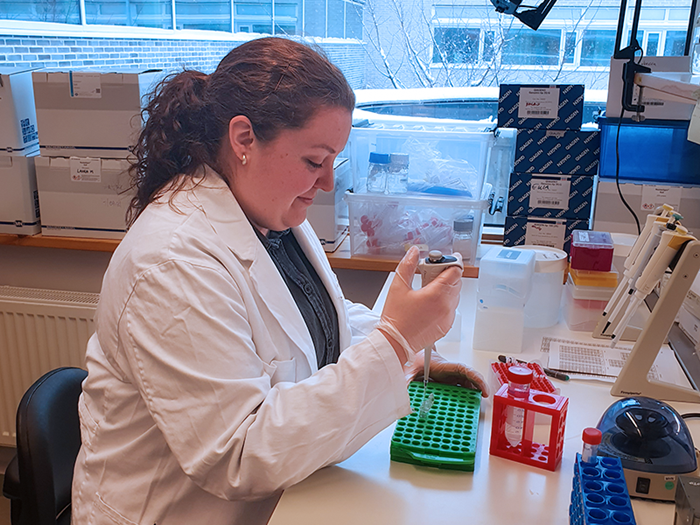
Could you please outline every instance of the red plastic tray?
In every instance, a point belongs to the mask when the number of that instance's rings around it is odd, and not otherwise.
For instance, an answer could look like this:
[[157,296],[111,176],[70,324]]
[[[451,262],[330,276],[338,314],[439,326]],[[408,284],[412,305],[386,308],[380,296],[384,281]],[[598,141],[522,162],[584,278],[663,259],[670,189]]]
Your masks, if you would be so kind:
[[493,371],[500,385],[507,384],[508,382],[506,374],[508,368],[512,366],[520,366],[530,368],[533,372],[533,380],[530,387],[532,389],[547,393],[555,393],[556,389],[553,384],[546,375],[541,365],[537,363],[511,363],[493,362],[491,365]]

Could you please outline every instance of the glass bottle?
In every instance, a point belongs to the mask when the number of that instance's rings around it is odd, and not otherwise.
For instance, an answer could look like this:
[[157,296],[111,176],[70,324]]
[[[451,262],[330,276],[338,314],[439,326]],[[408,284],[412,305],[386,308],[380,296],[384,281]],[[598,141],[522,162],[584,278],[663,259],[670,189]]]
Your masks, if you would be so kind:
[[600,430],[596,428],[591,427],[584,429],[582,437],[583,443],[583,447],[581,457],[582,462],[587,463],[596,463],[597,451],[602,439],[602,434]]
[[408,177],[409,155],[401,153],[393,153],[390,155],[391,161],[387,176],[386,192],[392,194],[406,193],[408,189]]
[[367,191],[374,193],[383,193],[386,191],[387,183],[387,177],[391,160],[391,156],[387,154],[372,152],[369,157],[369,167],[367,181]]
[[455,220],[453,223],[453,252],[459,252],[462,256],[463,264],[472,264],[473,256],[473,250],[475,246],[472,240],[473,235],[474,219],[473,215],[468,215]]
[[[532,370],[523,366],[512,366],[507,371],[507,376],[509,384],[508,389],[508,397],[522,401],[527,401],[533,376]],[[522,442],[525,413],[525,408],[508,405],[506,409],[505,436],[511,447],[516,447]]]

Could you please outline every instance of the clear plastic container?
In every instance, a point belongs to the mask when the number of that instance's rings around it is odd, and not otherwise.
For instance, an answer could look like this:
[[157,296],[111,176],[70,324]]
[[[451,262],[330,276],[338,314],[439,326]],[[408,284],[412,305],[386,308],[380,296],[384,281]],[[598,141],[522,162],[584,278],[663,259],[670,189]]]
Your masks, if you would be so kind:
[[615,288],[580,286],[576,285],[573,281],[571,275],[569,275],[564,290],[564,315],[568,328],[573,331],[583,331],[592,332],[596,325],[604,309],[614,292]]
[[522,351],[525,305],[530,293],[535,264],[535,252],[527,250],[519,250],[501,247],[495,247],[481,258],[477,286],[477,304],[472,346],[475,350],[517,353]]
[[489,204],[485,197],[490,191],[490,185],[486,184],[481,200],[408,193],[399,195],[372,193],[346,193],[345,198],[349,206],[350,224],[349,232],[352,257],[380,258],[385,259],[400,260],[411,246],[416,245],[426,255],[431,250],[439,250],[445,253],[452,253],[454,233],[453,226],[455,219],[472,213],[474,218],[473,234],[469,251],[475,253],[480,238],[483,216]]
[[[530,386],[533,378],[533,374],[532,370],[526,367],[514,366],[507,369],[508,387],[508,396],[515,399],[522,400],[527,400],[529,396]],[[509,444],[513,447],[517,447],[522,440],[524,423],[525,412],[524,408],[508,405],[506,411],[505,436]]]
[[408,192],[409,154],[397,153],[392,153],[390,156],[391,160],[387,176],[386,192],[392,194],[400,194]]
[[385,154],[374,152],[369,154],[369,164],[367,180],[367,191],[374,193],[385,193],[387,186],[387,177],[389,173],[391,158],[390,154]]
[[[348,157],[352,163],[354,191],[359,194],[369,190],[369,170],[367,160],[371,152],[385,152],[410,155],[409,177],[409,189],[414,181],[428,181],[434,184],[431,193],[445,195],[457,195],[457,193],[444,193],[439,190],[447,175],[451,179],[446,190],[455,189],[453,183],[457,179],[462,190],[459,195],[471,199],[479,199],[482,190],[490,151],[495,141],[493,132],[485,132],[482,125],[467,122],[441,125],[428,123],[417,125],[387,122],[371,124],[367,127],[352,127],[344,156]],[[454,170],[455,166],[469,167],[458,174]],[[411,192],[423,190],[408,189]]]
[[543,246],[525,246],[514,247],[514,249],[534,250],[536,259],[531,292],[525,306],[524,327],[544,328],[556,325],[560,318],[562,293],[564,285],[564,276],[567,266],[567,255],[565,251]]
[[611,271],[614,252],[614,245],[611,234],[607,232],[602,232],[582,230],[573,230],[570,251],[571,269],[608,272]]

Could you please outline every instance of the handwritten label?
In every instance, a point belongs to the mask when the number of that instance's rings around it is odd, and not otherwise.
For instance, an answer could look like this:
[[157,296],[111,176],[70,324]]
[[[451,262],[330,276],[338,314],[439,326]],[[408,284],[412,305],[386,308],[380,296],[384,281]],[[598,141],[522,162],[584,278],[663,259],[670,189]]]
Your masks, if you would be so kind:
[[560,94],[560,89],[555,87],[549,88],[529,88],[521,87],[520,94],[518,112],[518,118],[538,118],[553,119],[557,117]]
[[537,180],[533,178],[531,182],[530,202],[529,207],[534,208],[568,209],[570,189],[570,180],[566,179],[565,180],[543,179]]
[[566,227],[564,222],[543,223],[539,222],[528,222],[526,226],[525,245],[538,245],[551,247],[559,249],[563,249]]
[[658,207],[664,204],[668,204],[681,214],[680,205],[682,188],[675,186],[657,186],[644,184],[642,188],[641,210],[648,212],[652,212]]
[[101,87],[101,77],[100,73],[91,73],[69,72],[70,88],[70,96],[73,98],[101,98],[102,94]]
[[72,157],[70,160],[70,176],[72,182],[101,183],[101,159],[81,158]]

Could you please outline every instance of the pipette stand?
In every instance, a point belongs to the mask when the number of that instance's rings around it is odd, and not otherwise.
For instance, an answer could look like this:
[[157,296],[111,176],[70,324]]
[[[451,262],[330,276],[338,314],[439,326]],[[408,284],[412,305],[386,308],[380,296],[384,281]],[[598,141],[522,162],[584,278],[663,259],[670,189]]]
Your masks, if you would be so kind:
[[[508,396],[508,384],[504,384],[494,396],[490,448],[490,454],[554,472],[558,467],[562,458],[566,416],[568,408],[568,398],[535,390],[530,390],[528,400],[521,400]],[[511,446],[505,436],[505,428],[507,409],[509,405],[525,409],[522,440],[516,447]],[[551,418],[547,443],[539,443],[532,441],[535,429],[535,419],[538,414],[542,414]]]
[[694,240],[686,243],[675,267],[640,335],[611,390],[612,395],[622,397],[637,396],[641,395],[659,400],[700,403],[700,391],[648,378],[648,374],[674,322],[677,314],[700,268],[700,241]]

